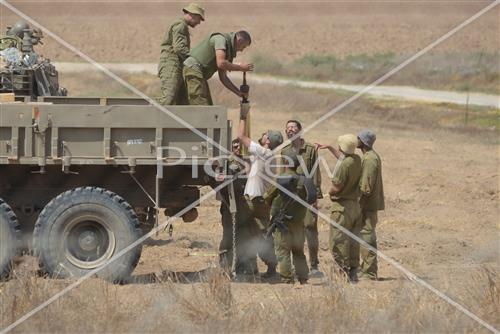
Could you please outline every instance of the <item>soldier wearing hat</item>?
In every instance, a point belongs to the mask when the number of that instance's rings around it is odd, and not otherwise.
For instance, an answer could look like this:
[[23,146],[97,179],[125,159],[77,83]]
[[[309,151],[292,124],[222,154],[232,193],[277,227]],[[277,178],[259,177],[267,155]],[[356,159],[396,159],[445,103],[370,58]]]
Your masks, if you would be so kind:
[[160,103],[165,106],[170,105],[187,104],[187,95],[182,73],[183,65],[184,60],[188,57],[190,50],[190,42],[189,27],[194,28],[204,20],[205,16],[204,9],[197,4],[192,3],[183,9],[184,16],[176,21],[168,28],[161,46],[161,51],[160,60],[158,68],[158,75],[161,81],[161,92]]
[[[352,134],[348,134],[338,137],[338,149],[331,146],[318,144],[319,149],[327,148],[333,153],[338,160],[333,173],[332,186],[329,192],[330,198],[332,202],[331,215],[331,219],[338,224],[358,236],[361,226],[361,212],[358,201],[359,195],[359,181],[361,174],[361,158],[354,153],[358,143],[357,137]],[[358,282],[357,273],[359,265],[359,253],[355,252],[359,248],[359,244],[334,226],[330,226],[330,250],[336,262],[344,273],[346,274],[351,282]]]
[[212,99],[207,81],[217,72],[220,80],[225,87],[241,98],[247,97],[247,94],[240,91],[227,76],[227,71],[240,71],[245,72],[253,70],[254,65],[249,63],[233,64],[233,60],[236,56],[237,52],[241,52],[251,44],[251,38],[249,33],[245,31],[239,31],[235,33],[221,33],[217,32],[211,34],[192,49],[189,57],[184,62],[183,74],[186,85],[189,102],[190,105],[213,105]]
[[[375,230],[378,220],[378,216],[377,212],[385,209],[382,175],[382,165],[380,157],[373,147],[376,137],[375,133],[371,130],[365,129],[358,133],[358,148],[363,152],[362,163],[362,170],[359,185],[361,193],[360,204],[362,216],[362,227],[360,233],[360,237],[372,247],[377,248],[376,234]],[[363,247],[361,250],[361,257],[360,278],[364,278],[374,280],[378,280],[378,275],[377,254]],[[357,242],[353,257],[360,253],[360,246]]]
[[[286,134],[289,139],[293,139],[291,143],[284,147],[281,152],[281,155],[287,156],[294,153],[301,157],[301,165],[296,169],[297,174],[312,177],[316,190],[318,200],[323,198],[321,190],[321,175],[318,163],[318,158],[317,151],[314,145],[305,141],[300,134],[302,126],[299,120],[295,119],[289,119],[286,124]],[[308,209],[303,222],[305,229],[305,235],[307,242],[309,252],[310,272],[310,277],[321,277],[322,273],[318,270],[319,260],[318,256],[319,244],[318,238],[317,215]],[[317,208],[317,202],[312,205]]]

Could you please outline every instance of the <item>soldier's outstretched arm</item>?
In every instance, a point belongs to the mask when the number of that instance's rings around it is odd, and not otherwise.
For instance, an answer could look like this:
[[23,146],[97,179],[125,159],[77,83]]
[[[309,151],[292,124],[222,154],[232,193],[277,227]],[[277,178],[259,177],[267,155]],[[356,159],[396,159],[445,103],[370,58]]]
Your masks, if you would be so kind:
[[316,149],[318,150],[323,149],[327,149],[338,159],[343,155],[341,151],[334,147],[330,145],[327,145],[316,143]]
[[247,103],[241,103],[240,106],[240,120],[238,128],[238,140],[239,138],[241,144],[243,144],[246,148],[250,147],[251,142],[251,138],[248,137],[245,133],[247,119],[247,115],[250,109],[250,105]]
[[240,91],[232,82],[228,77],[227,74],[227,72],[223,70],[219,70],[218,72],[220,81],[221,81],[224,86],[242,99],[243,95]]

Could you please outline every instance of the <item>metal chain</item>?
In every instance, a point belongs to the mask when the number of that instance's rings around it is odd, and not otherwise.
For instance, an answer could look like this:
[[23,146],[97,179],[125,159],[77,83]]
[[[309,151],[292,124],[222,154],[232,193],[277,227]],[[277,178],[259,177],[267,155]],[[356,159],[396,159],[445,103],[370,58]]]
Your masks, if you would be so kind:
[[232,260],[231,269],[233,277],[234,279],[236,276],[237,254],[237,250],[236,229],[236,213],[231,213],[232,227]]

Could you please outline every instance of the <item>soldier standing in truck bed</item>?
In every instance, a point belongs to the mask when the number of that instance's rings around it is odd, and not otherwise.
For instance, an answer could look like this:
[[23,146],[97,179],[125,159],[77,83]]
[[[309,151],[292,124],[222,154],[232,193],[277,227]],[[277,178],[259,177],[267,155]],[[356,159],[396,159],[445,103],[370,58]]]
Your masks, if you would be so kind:
[[173,23],[166,32],[164,39],[161,45],[161,54],[158,69],[158,75],[161,81],[161,92],[160,103],[165,106],[172,105],[187,104],[187,96],[182,74],[183,66],[183,61],[189,56],[190,46],[190,42],[189,27],[194,28],[204,20],[204,9],[198,5],[193,3],[183,8],[184,16]]
[[247,94],[240,91],[232,82],[227,75],[227,71],[240,71],[245,72],[253,70],[254,64],[232,64],[233,60],[236,56],[237,52],[241,52],[251,44],[251,38],[249,33],[245,31],[239,31],[235,33],[221,33],[217,32],[211,34],[192,49],[189,57],[184,62],[183,74],[187,89],[188,97],[190,105],[213,105],[212,99],[207,81],[217,72],[220,80],[225,87],[241,98],[247,97]]

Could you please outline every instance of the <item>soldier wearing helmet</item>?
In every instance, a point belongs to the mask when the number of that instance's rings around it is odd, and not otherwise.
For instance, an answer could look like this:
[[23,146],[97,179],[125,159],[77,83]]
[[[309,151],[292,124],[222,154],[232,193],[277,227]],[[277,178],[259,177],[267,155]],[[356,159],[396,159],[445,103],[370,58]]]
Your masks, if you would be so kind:
[[[384,196],[382,177],[382,164],[381,159],[377,152],[372,148],[376,138],[375,132],[365,129],[358,133],[358,148],[363,152],[362,163],[362,171],[359,186],[361,193],[360,204],[362,216],[362,227],[360,233],[360,237],[372,247],[377,248],[377,242],[375,229],[378,222],[378,216],[377,212],[385,209]],[[360,278],[374,280],[378,280],[378,275],[377,254],[363,247],[361,250],[361,255]],[[360,247],[358,243],[354,255],[360,252]]]
[[183,9],[184,16],[176,21],[168,28],[161,46],[161,51],[160,60],[158,68],[158,75],[161,81],[161,92],[160,103],[165,106],[170,105],[183,104],[187,104],[187,97],[184,83],[182,75],[183,65],[183,61],[188,57],[190,50],[190,42],[189,27],[193,28],[205,20],[205,13],[203,8],[196,4],[192,3]]
[[[361,229],[361,210],[358,202],[359,196],[359,182],[361,174],[361,159],[355,152],[358,142],[357,137],[352,134],[348,134],[338,137],[338,149],[331,146],[318,144],[319,149],[328,148],[338,160],[338,161],[333,173],[332,184],[329,194],[332,202],[331,213],[331,219],[338,224],[358,236]],[[359,246],[358,242],[353,240],[342,231],[333,226],[330,226],[330,250],[335,261],[350,281],[354,283],[358,281],[357,273],[359,265],[359,252],[355,253]]]

